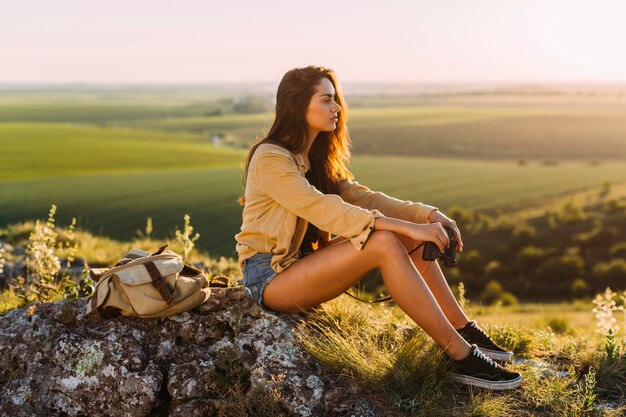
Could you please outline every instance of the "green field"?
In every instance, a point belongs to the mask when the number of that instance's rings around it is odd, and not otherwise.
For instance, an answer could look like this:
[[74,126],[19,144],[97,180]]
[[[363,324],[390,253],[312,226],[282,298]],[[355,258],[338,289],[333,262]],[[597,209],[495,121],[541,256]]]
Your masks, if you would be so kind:
[[[120,239],[128,239],[145,226],[146,217],[153,217],[156,236],[164,236],[182,223],[183,214],[190,213],[194,227],[202,234],[197,246],[215,255],[234,255],[234,234],[240,230],[241,208],[236,201],[241,191],[241,169],[246,152],[227,150],[196,142],[178,134],[160,134],[161,142],[146,142],[146,133],[123,130],[60,126],[47,127],[38,125],[33,127],[33,132],[45,131],[65,134],[64,138],[74,138],[70,142],[83,147],[80,157],[66,149],[41,146],[45,149],[21,160],[21,165],[7,153],[0,156],[0,165],[13,167],[0,182],[0,224],[5,225],[27,219],[43,218],[52,203],[57,204],[60,223],[67,224],[72,217],[77,217],[81,228]],[[351,167],[359,182],[394,197],[433,204],[443,209],[456,205],[476,210],[498,211],[545,205],[553,199],[599,185],[609,180],[614,184],[626,181],[626,163],[608,162],[596,165],[580,162],[565,162],[555,166],[545,166],[538,163],[521,166],[514,161],[479,161],[406,157],[357,156],[353,157]],[[29,140],[12,141],[14,155],[27,155],[35,143],[43,144],[47,139]],[[26,128],[21,125],[12,125],[18,131],[23,134]],[[35,164],[27,164],[28,160],[42,160]],[[102,150],[96,146],[103,142],[107,144]],[[133,153],[120,152],[134,147]],[[129,161],[136,164],[131,168],[126,165]]]
[[19,179],[89,175],[101,173],[158,171],[172,169],[229,166],[236,164],[241,158],[241,152],[211,145],[198,136],[185,133],[171,133],[126,129],[112,129],[88,126],[75,126],[63,124],[23,123],[0,123],[0,182]]
[[[554,108],[516,108],[421,106],[394,108],[357,108],[350,112],[349,124],[354,152],[363,154],[502,159],[513,158],[540,159],[550,158],[565,159],[626,159],[626,111],[608,107],[603,110],[560,107]],[[174,117],[157,120],[136,122],[136,126],[151,129],[200,133],[220,133],[231,143],[244,147],[248,146],[272,126],[273,114],[223,115],[203,117]]]
[[[144,227],[147,216],[153,218],[157,237],[171,233],[187,212],[202,236],[197,246],[216,255],[234,255],[234,236],[239,230],[242,209],[235,201],[242,191],[240,180],[247,147],[268,129],[274,116],[269,111],[243,114],[266,100],[264,106],[271,109],[271,94],[265,91],[215,86],[208,88],[86,88],[5,90],[0,98],[0,226],[29,219],[44,218],[52,202],[59,206],[58,217],[62,225],[77,216],[80,228],[126,240]],[[352,169],[360,183],[398,198],[420,201],[446,209],[456,205],[479,211],[508,211],[543,206],[557,199],[610,182],[615,189],[626,184],[626,103],[622,95],[512,94],[384,95],[356,94],[346,97],[351,106],[349,124],[353,149]],[[211,136],[219,133],[227,146],[212,146]]]

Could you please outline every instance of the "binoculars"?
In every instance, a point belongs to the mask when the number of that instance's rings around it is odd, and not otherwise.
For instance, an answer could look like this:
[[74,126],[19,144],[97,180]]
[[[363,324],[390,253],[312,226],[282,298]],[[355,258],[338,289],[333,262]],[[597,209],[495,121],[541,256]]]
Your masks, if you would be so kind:
[[438,246],[434,243],[429,241],[425,242],[424,249],[422,255],[422,259],[428,261],[434,261],[438,258],[443,259],[443,262],[446,267],[457,267],[456,251],[457,241],[454,235],[453,229],[447,226],[444,226],[450,242],[449,247],[445,248],[444,253],[440,252]]

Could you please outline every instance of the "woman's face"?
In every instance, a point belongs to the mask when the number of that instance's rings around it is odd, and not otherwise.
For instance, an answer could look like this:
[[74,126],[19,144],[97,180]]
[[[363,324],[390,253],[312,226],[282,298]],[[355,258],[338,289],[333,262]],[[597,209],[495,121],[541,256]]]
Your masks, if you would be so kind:
[[313,138],[321,131],[333,131],[336,127],[336,123],[339,111],[342,109],[335,101],[335,90],[330,80],[326,78],[322,78],[320,82],[316,87],[316,91],[311,100],[307,109],[306,121]]

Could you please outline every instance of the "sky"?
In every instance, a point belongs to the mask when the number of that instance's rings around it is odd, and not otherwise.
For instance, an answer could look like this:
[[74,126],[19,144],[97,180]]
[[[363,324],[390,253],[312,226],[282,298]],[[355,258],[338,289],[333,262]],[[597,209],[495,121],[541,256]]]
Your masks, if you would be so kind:
[[148,83],[277,82],[288,69],[309,65],[319,65],[333,68],[341,81],[443,83],[452,82],[626,82],[626,56],[624,52],[626,4],[623,0],[412,0],[317,0],[312,2],[265,0],[181,0],[175,1],[153,0],[21,0],[4,6],[0,19],[0,83]]

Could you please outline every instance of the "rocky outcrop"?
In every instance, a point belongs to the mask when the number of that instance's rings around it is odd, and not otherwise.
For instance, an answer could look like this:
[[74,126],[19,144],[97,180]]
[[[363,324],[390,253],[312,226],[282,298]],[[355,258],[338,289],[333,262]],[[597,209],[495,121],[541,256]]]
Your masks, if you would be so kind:
[[9,312],[0,318],[0,414],[8,416],[230,416],[375,416],[382,415],[360,393],[355,382],[346,377],[331,373],[302,347],[291,330],[306,316],[265,312],[238,288],[214,288],[208,301],[193,311],[163,319],[143,319],[120,317],[98,320],[84,315],[84,300],[40,304]]

